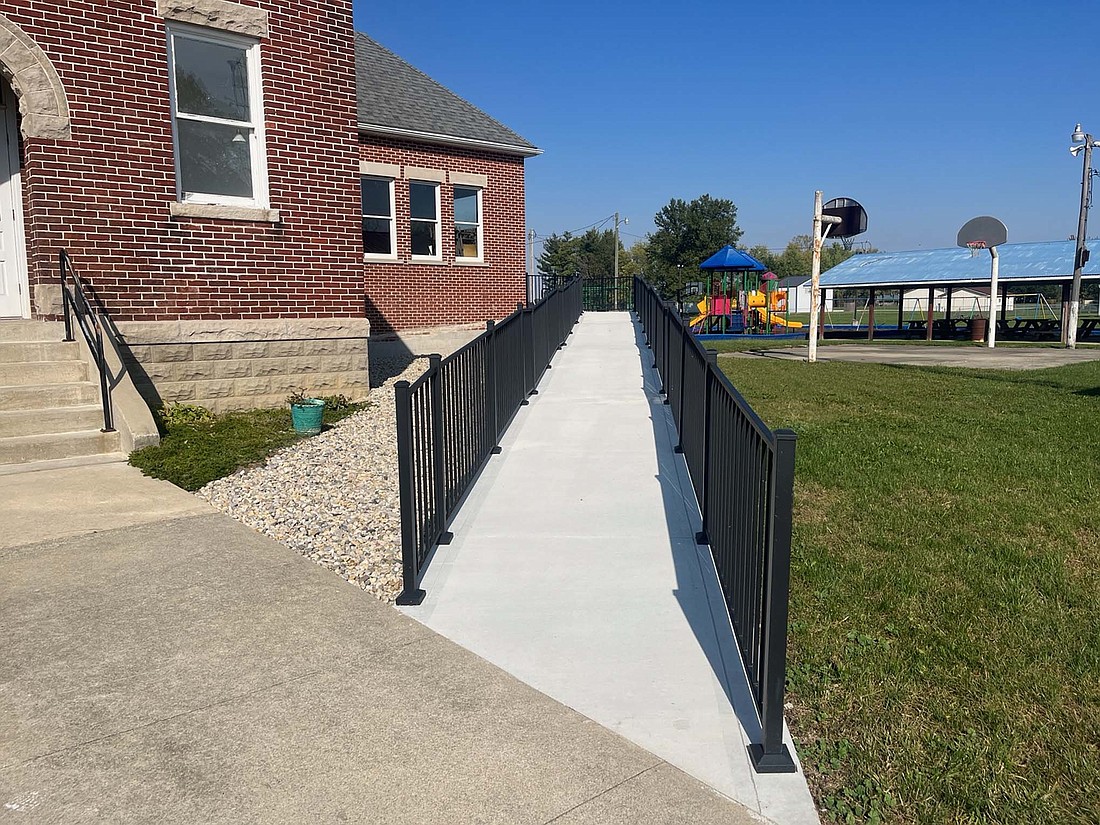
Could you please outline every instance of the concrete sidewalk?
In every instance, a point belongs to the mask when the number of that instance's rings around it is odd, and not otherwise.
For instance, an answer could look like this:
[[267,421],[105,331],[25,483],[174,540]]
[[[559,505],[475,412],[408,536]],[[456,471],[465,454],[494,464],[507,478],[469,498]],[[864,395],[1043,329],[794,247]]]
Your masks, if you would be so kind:
[[535,687],[634,742],[765,818],[776,823],[814,823],[817,817],[803,774],[757,776],[751,768],[746,747],[759,739],[759,725],[707,548],[695,546],[699,515],[682,458],[672,453],[676,438],[668,408],[659,400],[651,353],[638,347],[636,327],[627,313],[585,314],[530,403],[514,420],[503,443],[503,455],[490,461],[453,525],[454,543],[438,550],[423,579],[426,602],[405,612]]
[[[1100,360],[1100,347],[1092,346],[1071,349],[1043,346],[1020,347],[1000,346],[993,348],[966,345],[956,346],[945,345],[897,344],[876,345],[852,342],[846,343],[832,341],[818,349],[819,361],[838,361],[919,366],[938,366],[980,369],[1023,370],[1047,368],[1091,361]],[[807,346],[731,353],[723,353],[721,357],[769,358],[779,360],[806,361],[808,352]]]
[[121,464],[13,475],[0,479],[0,629],[0,823],[285,823],[322,822],[397,823],[748,823],[749,813],[653,755],[538,692],[324,570],[173,487]]

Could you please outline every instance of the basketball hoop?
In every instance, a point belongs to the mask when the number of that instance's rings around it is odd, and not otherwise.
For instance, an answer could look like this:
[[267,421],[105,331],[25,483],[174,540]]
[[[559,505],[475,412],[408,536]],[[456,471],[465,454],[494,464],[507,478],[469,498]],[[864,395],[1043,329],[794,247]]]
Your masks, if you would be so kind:
[[980,250],[988,249],[988,245],[986,241],[982,240],[978,240],[976,241],[969,242],[964,245],[971,251],[971,257],[977,257]]

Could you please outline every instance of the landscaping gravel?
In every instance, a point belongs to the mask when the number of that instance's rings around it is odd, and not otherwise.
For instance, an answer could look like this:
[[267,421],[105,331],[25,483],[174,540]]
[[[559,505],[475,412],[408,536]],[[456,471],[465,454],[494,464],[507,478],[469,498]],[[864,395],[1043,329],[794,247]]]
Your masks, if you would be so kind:
[[427,366],[427,359],[418,359],[409,364],[390,362],[371,363],[373,379],[389,376],[370,392],[370,407],[335,424],[331,429],[276,453],[262,466],[246,469],[207,484],[196,493],[211,503],[214,507],[336,573],[385,601],[392,602],[401,589],[400,525],[396,449],[396,431],[393,384],[399,380],[415,380]]

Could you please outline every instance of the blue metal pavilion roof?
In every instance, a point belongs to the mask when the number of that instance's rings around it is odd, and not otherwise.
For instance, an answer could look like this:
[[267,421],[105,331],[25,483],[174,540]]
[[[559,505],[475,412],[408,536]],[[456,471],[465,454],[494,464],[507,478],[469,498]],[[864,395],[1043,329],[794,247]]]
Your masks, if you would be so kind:
[[707,270],[732,271],[763,271],[768,268],[757,259],[745,252],[738,250],[730,245],[726,245],[700,265],[700,269]]
[[[857,254],[821,275],[821,286],[827,288],[870,287],[893,287],[913,285],[941,285],[971,283],[988,283],[990,276],[990,255],[983,250],[975,257],[967,248],[951,248],[875,254]],[[1076,244],[1073,240],[1047,242],[1007,244],[998,247],[1000,280],[1009,282],[1030,281],[1058,281],[1071,279]],[[1100,279],[1100,239],[1086,242],[1093,258],[1085,267],[1085,278]]]

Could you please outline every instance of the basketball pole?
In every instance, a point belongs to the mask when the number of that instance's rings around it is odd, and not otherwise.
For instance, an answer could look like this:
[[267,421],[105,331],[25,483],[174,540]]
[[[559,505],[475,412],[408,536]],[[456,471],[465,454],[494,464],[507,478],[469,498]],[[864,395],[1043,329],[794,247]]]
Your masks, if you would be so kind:
[[998,293],[999,259],[996,246],[988,248],[992,258],[991,265],[991,279],[989,324],[987,332],[989,348],[995,348],[997,315],[996,309]]
[[[840,217],[822,215],[822,190],[815,191],[813,224],[813,237],[811,279],[811,309],[808,348],[808,363],[815,363],[817,359],[817,345],[819,333],[819,320],[821,304],[820,274],[822,245],[833,225],[842,222]],[[826,224],[823,232],[822,224]]]

